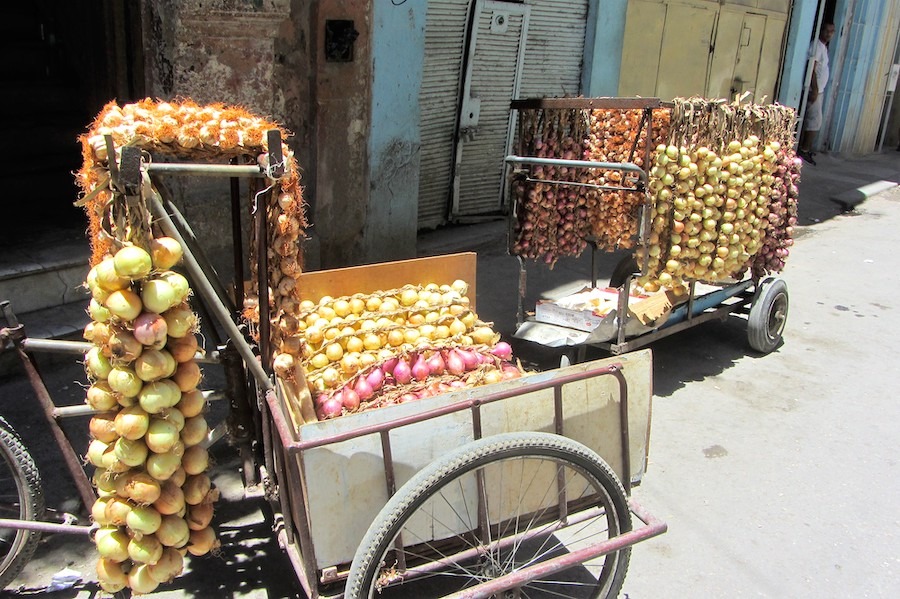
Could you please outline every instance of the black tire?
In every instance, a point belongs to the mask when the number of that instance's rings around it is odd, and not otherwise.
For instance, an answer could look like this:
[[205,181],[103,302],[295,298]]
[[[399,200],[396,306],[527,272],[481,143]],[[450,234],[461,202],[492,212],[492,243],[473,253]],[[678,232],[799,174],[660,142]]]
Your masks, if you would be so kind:
[[[44,499],[40,476],[35,463],[18,435],[5,419],[0,417],[0,487],[0,517],[4,518],[34,521],[42,519],[44,514]],[[0,589],[6,588],[20,572],[35,552],[40,538],[40,532],[17,529],[0,529]]]
[[[361,599],[405,597],[439,597],[557,555],[579,547],[579,543],[593,543],[631,530],[631,517],[622,485],[609,467],[593,450],[562,436],[544,433],[506,433],[470,443],[445,455],[416,474],[389,501],[372,524],[356,552],[346,586],[345,599]],[[518,589],[501,593],[497,597],[616,597],[624,581],[630,557],[629,547],[566,569],[554,576],[531,581]],[[486,544],[470,531],[477,531],[478,481],[498,500],[490,503],[487,490],[483,494],[492,525]],[[401,532],[405,565],[437,568],[420,579],[403,578],[396,541]],[[557,497],[559,480],[565,480],[569,510],[565,523],[560,522]],[[428,537],[416,541],[414,532],[406,526],[412,521],[412,527],[427,531]],[[471,559],[453,555],[466,548],[479,557]],[[548,488],[532,489],[540,474]],[[508,488],[512,503],[502,501]],[[528,519],[528,528],[520,532],[520,525]],[[521,504],[531,500],[536,509]],[[516,471],[522,479],[514,486]],[[443,493],[452,493],[453,504]],[[531,481],[525,481],[527,466]]]
[[748,340],[751,347],[755,350],[764,354],[770,353],[780,345],[788,314],[789,300],[787,285],[783,279],[775,278],[770,278],[761,282],[753,301],[748,319]]

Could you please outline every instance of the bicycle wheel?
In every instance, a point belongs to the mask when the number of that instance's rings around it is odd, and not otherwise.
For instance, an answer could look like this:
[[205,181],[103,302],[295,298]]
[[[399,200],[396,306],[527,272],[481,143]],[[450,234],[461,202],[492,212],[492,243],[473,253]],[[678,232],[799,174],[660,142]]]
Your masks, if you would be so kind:
[[[609,466],[590,449],[565,437],[544,433],[506,433],[477,441],[455,450],[418,473],[391,498],[368,531],[355,556],[346,586],[346,599],[447,596],[536,564],[540,564],[631,530],[631,520],[623,488]],[[579,561],[558,572],[526,581],[492,595],[499,598],[615,597],[623,584],[630,557],[630,547],[583,562]]]
[[[5,419],[0,417],[0,485],[0,518],[36,521],[42,519],[44,512],[44,499],[39,472],[33,460],[18,435]],[[19,529],[0,529],[0,589],[4,588],[18,575],[35,551],[40,537],[38,532]]]

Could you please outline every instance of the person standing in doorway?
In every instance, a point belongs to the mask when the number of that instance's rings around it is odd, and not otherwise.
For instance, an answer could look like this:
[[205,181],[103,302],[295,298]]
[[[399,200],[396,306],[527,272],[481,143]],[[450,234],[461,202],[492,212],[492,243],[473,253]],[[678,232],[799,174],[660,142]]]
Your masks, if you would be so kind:
[[799,144],[798,155],[806,162],[815,165],[814,154],[812,147],[813,140],[822,126],[823,114],[822,108],[825,88],[829,78],[829,59],[827,45],[834,35],[835,29],[834,23],[823,23],[817,39],[812,42],[809,52],[808,57],[812,64],[812,76],[807,97],[807,104]]

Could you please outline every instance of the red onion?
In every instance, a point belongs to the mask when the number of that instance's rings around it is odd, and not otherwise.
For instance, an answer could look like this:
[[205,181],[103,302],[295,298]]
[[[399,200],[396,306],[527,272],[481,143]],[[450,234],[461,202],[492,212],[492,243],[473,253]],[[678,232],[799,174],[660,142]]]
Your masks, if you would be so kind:
[[167,340],[167,324],[164,318],[157,313],[146,312],[139,315],[134,322],[134,329],[133,336],[143,345],[152,347],[156,349],[161,349],[165,344]]
[[466,366],[461,355],[459,350],[455,349],[451,349],[447,354],[446,365],[449,372],[454,375],[460,375],[466,371]]
[[393,371],[393,375],[396,381],[401,384],[408,384],[412,378],[412,373],[409,364],[406,360],[402,359],[397,362],[397,363]]
[[341,402],[333,398],[331,398],[324,402],[317,412],[319,419],[323,420],[339,416],[342,414],[343,406]]
[[500,341],[492,348],[491,353],[496,356],[504,360],[509,360],[512,356],[512,349],[510,345],[506,342]]
[[412,393],[405,393],[398,398],[398,403],[404,403],[409,401],[413,401],[419,398],[418,397],[417,395]]
[[400,362],[398,357],[392,357],[385,360],[380,369],[386,374],[392,374],[396,365]]
[[431,375],[438,376],[442,375],[446,369],[446,366],[440,352],[435,352],[426,360],[426,364]]
[[455,350],[461,358],[464,364],[465,371],[474,370],[480,362],[477,352],[470,350],[458,349],[460,350]]
[[342,405],[349,411],[354,411],[359,407],[361,398],[356,391],[346,386],[343,391]]
[[[373,389],[368,382],[367,377],[361,375],[357,380],[357,381],[354,387],[354,392],[356,393],[358,401],[365,401],[370,399],[374,394]],[[346,392],[345,394],[345,406],[346,404]]]
[[453,389],[463,389],[467,387],[467,385],[465,381],[459,380],[452,380],[454,381],[450,381],[449,386]]
[[424,381],[428,376],[430,372],[427,362],[423,354],[419,354],[416,358],[411,369],[412,376],[419,381]]
[[368,384],[373,391],[377,391],[382,388],[385,379],[383,370],[381,368],[375,367],[366,377]]

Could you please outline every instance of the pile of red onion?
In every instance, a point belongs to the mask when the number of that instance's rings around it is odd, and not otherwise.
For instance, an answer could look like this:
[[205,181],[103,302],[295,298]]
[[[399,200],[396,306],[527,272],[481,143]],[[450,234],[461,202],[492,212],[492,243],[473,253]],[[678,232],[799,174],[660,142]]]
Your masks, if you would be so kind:
[[800,171],[802,160],[791,150],[779,152],[775,175],[775,181],[771,188],[769,203],[768,223],[760,252],[755,256],[752,266],[753,275],[759,277],[782,271],[789,253],[789,249],[793,244],[793,228],[797,223]]
[[456,390],[521,377],[522,369],[513,362],[511,346],[503,341],[492,346],[446,347],[420,347],[415,350],[395,356],[362,371],[335,390],[319,393],[314,399],[316,414],[321,421],[347,414],[430,397]]

